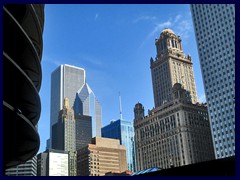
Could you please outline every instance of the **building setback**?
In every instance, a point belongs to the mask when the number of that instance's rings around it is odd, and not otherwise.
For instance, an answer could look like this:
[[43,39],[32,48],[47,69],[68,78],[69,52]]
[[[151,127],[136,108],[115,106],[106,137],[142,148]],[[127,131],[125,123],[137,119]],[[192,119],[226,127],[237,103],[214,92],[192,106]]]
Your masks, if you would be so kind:
[[57,150],[51,150],[49,149],[44,152],[37,155],[37,176],[67,176],[69,175],[69,171],[68,160],[69,156],[68,152]]
[[216,158],[222,158],[235,155],[235,4],[193,4],[191,7],[192,16],[195,32],[196,39],[202,74],[207,103],[208,103],[209,116],[211,125],[211,129],[213,137],[213,141]]
[[102,137],[117,139],[121,140],[120,141],[120,144],[125,146],[126,147],[126,151],[128,170],[129,170],[133,172],[135,171],[135,153],[134,134],[134,128],[132,123],[128,121],[120,119],[119,120],[113,121],[111,121],[111,123],[102,128]]
[[89,144],[85,147],[81,149],[78,150],[77,155],[77,175],[80,176],[104,176],[106,172],[114,171],[118,171],[122,172],[126,170],[127,170],[126,153],[126,148],[122,145],[120,145],[120,141],[115,139],[104,138],[98,137],[94,137],[96,138],[92,138],[91,144]]
[[136,151],[137,167],[137,171],[153,167],[157,167],[161,169],[166,169],[171,167],[175,167],[214,159],[214,153],[212,144],[210,127],[206,105],[200,104],[192,104],[191,101],[190,93],[182,88],[181,84],[178,83],[173,86],[173,100],[148,112],[148,116],[144,116],[144,109],[141,103],[136,103],[134,110],[135,117],[134,122]]

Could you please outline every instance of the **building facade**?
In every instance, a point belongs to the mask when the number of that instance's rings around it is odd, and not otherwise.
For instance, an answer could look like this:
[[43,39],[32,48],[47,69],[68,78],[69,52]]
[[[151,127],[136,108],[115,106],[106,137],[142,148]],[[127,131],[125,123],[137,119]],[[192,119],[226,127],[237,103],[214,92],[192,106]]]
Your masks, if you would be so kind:
[[58,120],[59,111],[62,109],[64,101],[64,97],[69,99],[69,103],[70,109],[73,105],[76,94],[77,91],[82,87],[86,80],[85,74],[85,70],[81,68],[74,66],[65,64],[61,65],[60,65],[57,69],[52,72],[51,77],[51,91],[50,122],[50,128],[51,126],[50,133],[50,138],[52,141],[52,127]]
[[92,137],[98,136],[100,137],[101,136],[102,118],[102,113],[101,106],[95,95],[87,83],[85,83],[77,92],[75,99],[74,104],[74,112],[77,114],[89,116],[93,117],[92,118]]
[[215,153],[215,158],[222,158],[235,155],[235,4],[193,4],[191,7],[192,16],[197,44],[203,80],[207,103],[208,103],[210,121]]
[[48,148],[49,150],[51,145],[50,142],[51,144],[50,138],[46,140],[46,151]]
[[144,115],[144,109],[141,103],[135,104],[134,113],[135,145],[136,150],[137,170],[138,171],[154,167],[165,169],[214,159],[214,154],[209,120],[206,106],[197,102],[197,94],[193,72],[192,61],[190,54],[186,57],[182,50],[182,48],[180,36],[176,36],[174,32],[169,28],[165,28],[160,34],[160,38],[155,40],[155,44],[157,49],[157,56],[155,61],[151,58],[150,62],[151,66],[152,79],[154,96],[155,108],[149,110],[147,116]]
[[94,137],[96,138],[92,138],[92,142],[85,147],[81,149],[78,150],[77,157],[77,175],[80,176],[104,176],[106,172],[114,171],[118,171],[122,172],[126,170],[127,170],[126,152],[126,148],[122,145],[120,145],[120,141],[115,139],[104,138],[98,137]]
[[86,146],[91,143],[92,133],[92,118],[91,116],[87,116],[76,114],[75,113],[76,130],[76,150],[80,149]]
[[53,149],[62,150],[68,152],[69,152],[69,176],[76,176],[76,124],[74,116],[74,112],[72,108],[69,107],[69,102],[68,98],[64,98],[64,104],[63,108],[59,113],[58,122],[53,125],[52,138],[52,147]]
[[176,83],[173,88],[173,100],[148,112],[148,116],[144,116],[144,110],[142,104],[136,104],[134,109],[135,115],[134,123],[136,151],[137,167],[138,171],[153,167],[157,167],[163,169],[191,164],[214,159],[214,154],[210,127],[206,105],[200,104],[192,104],[191,99],[190,92],[189,92],[182,88],[181,84]]
[[135,153],[134,134],[134,128],[132,123],[128,121],[119,119],[120,120],[113,121],[108,125],[102,128],[102,137],[117,139],[121,140],[120,141],[120,144],[125,146],[126,147],[126,151],[128,170],[129,170],[133,172],[135,171]]
[[51,150],[49,149],[44,152],[37,155],[37,175],[40,176],[68,176],[69,174],[69,166],[68,160],[69,156],[68,152],[57,150]]
[[39,135],[36,128],[41,112],[41,103],[39,95],[39,91],[41,86],[42,77],[41,62],[43,47],[43,42],[42,37],[44,26],[44,5],[38,4],[3,4],[3,11],[3,68],[3,86],[3,135],[3,166],[4,170],[16,166],[29,160],[35,156],[38,151],[40,143]]
[[48,170],[49,164],[47,163],[48,159],[48,155],[47,151],[51,150],[50,149],[46,149],[46,151],[42,153],[39,153],[37,156],[37,176],[48,176],[48,174],[49,168]]
[[6,169],[5,174],[7,176],[36,176],[37,174],[37,158],[35,155],[34,157],[23,164],[21,164],[17,166],[12,168]]
[[190,55],[186,56],[182,49],[181,40],[180,36],[176,36],[174,32],[171,29],[167,28],[161,32],[159,39],[156,39],[155,42],[157,53],[155,60],[154,61],[152,57],[150,60],[152,78],[153,92],[154,96],[155,108],[167,102],[172,100],[172,88],[175,83],[179,83],[183,85],[184,89],[188,90],[192,98],[192,102],[195,103],[197,102],[197,94],[194,76],[193,71],[192,60]]

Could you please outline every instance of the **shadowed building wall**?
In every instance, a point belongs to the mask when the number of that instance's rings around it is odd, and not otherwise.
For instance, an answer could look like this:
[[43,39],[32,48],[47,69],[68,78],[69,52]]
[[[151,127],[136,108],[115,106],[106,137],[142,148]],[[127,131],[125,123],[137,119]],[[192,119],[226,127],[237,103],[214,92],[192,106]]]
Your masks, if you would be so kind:
[[43,42],[42,37],[44,25],[44,5],[38,4],[4,4],[3,9],[3,71],[3,126],[4,132],[3,136],[4,158],[4,169],[12,167],[25,162],[35,156],[39,148],[40,142],[39,135],[36,128],[40,116],[41,108],[41,104],[39,94],[42,78],[41,62],[43,47]]

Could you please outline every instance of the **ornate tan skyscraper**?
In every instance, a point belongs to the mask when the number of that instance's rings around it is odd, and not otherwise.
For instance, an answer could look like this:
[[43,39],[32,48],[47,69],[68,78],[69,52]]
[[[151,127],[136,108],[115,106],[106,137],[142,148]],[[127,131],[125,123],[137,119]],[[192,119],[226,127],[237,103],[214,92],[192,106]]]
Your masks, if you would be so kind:
[[151,57],[151,67],[153,87],[154,94],[155,108],[149,110],[146,116],[144,114],[144,108],[141,103],[137,103],[134,108],[134,123],[137,171],[147,169],[151,167],[157,167],[161,169],[167,169],[173,167],[182,166],[210,160],[214,159],[214,155],[213,146],[211,138],[210,124],[208,119],[207,106],[204,104],[197,103],[197,96],[193,72],[192,61],[190,55],[186,57],[182,50],[180,37],[175,35],[173,31],[167,28],[161,32],[160,38],[155,41],[157,49],[157,56],[155,62]]
[[74,112],[72,108],[70,108],[70,103],[68,98],[65,98],[64,101],[63,109],[59,112],[58,122],[53,125],[52,130],[52,148],[56,150],[62,150],[68,152],[69,156],[69,176],[76,176],[76,127],[75,123],[76,124],[74,116]]
[[150,59],[152,78],[155,107],[157,107],[173,99],[172,94],[172,88],[175,83],[181,83],[184,89],[189,91],[192,99],[192,103],[197,103],[197,95],[196,88],[193,71],[192,61],[190,55],[186,56],[182,50],[182,48],[180,36],[176,36],[174,32],[170,28],[165,28],[161,33],[159,39],[155,39],[155,43],[157,51],[157,55],[154,62],[153,58]]

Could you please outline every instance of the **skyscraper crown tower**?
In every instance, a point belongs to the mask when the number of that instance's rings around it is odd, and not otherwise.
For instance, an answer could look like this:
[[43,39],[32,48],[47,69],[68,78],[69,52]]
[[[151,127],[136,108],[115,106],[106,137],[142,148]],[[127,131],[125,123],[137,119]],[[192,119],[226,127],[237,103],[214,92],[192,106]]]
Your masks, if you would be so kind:
[[137,119],[135,120],[140,119],[144,118],[145,114],[144,116],[144,108],[142,104],[138,102],[135,106],[134,109],[134,119]]
[[[161,58],[161,55],[165,53],[169,53],[170,51],[171,50],[175,52],[175,54],[178,53],[184,55],[182,49],[181,40],[180,36],[176,36],[172,29],[168,29],[170,28],[166,28],[161,32],[160,37],[160,38],[155,40],[155,44],[157,49],[157,58]],[[173,52],[172,54],[174,54]]]
[[85,115],[93,117],[92,118],[92,137],[99,136],[101,136],[102,118],[102,113],[101,106],[94,93],[91,89],[89,85],[86,83],[77,91],[76,96],[73,107],[75,114]]
[[190,55],[185,55],[182,49],[181,38],[174,33],[174,31],[166,27],[161,33],[159,38],[155,40],[155,42],[157,53],[155,60],[152,57],[150,60],[154,96],[155,107],[160,106],[166,102],[171,101],[173,98],[172,92],[172,88],[175,83],[179,83],[183,85],[184,89],[188,90],[190,93],[192,102],[195,103],[197,102],[197,95],[194,77],[192,64],[192,60]]

